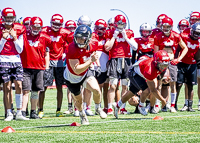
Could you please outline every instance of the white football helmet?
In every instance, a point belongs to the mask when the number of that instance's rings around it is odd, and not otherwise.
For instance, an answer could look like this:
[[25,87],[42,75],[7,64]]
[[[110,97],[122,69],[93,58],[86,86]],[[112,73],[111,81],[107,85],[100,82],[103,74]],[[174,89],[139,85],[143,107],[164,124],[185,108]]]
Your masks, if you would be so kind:
[[[152,32],[152,28],[150,24],[146,23],[143,23],[140,27],[140,32],[141,36],[146,38],[146,37],[150,36]],[[149,33],[144,33],[141,31],[149,31]]]
[[77,24],[78,26],[81,25],[86,25],[90,27],[91,27],[92,23],[91,19],[86,15],[81,15],[83,16],[79,17]]

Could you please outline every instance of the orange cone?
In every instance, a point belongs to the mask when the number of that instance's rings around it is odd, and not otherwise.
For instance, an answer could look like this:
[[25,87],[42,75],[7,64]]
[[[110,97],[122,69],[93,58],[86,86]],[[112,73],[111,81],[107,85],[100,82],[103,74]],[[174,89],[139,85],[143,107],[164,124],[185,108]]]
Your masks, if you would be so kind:
[[6,127],[5,128],[1,130],[1,132],[8,133],[16,132],[15,131],[12,127],[8,126]]
[[75,122],[74,122],[69,126],[81,126],[79,123]]
[[165,119],[160,116],[157,116],[152,119],[154,120],[162,120]]

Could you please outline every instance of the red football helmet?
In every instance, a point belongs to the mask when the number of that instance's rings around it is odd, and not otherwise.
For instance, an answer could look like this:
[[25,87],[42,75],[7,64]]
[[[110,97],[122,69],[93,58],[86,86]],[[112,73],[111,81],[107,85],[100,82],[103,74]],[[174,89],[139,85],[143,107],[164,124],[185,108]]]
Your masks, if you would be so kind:
[[115,28],[116,28],[120,31],[123,31],[121,30],[125,29],[126,25],[126,20],[124,16],[122,15],[118,15],[114,18],[114,22]]
[[96,21],[95,24],[94,30],[96,34],[97,33],[99,36],[103,36],[103,35],[106,31],[107,25],[106,21],[102,19],[100,19]]
[[167,52],[163,50],[160,50],[155,53],[153,58],[157,68],[158,68],[158,70],[162,72],[163,71],[169,66],[170,58]]
[[2,19],[3,23],[7,25],[11,25],[15,22],[16,18],[16,16],[15,12],[12,8],[6,7],[8,8],[4,8],[2,12]]
[[185,19],[182,19],[178,24],[178,28],[177,26],[178,29],[181,33],[190,26],[189,22]]
[[43,24],[43,22],[41,18],[39,17],[32,17],[30,23],[30,30],[33,35],[37,35],[41,32]]
[[162,24],[161,28],[164,33],[168,35],[168,33],[169,35],[173,27],[173,20],[169,17],[167,17],[162,20]]
[[23,20],[23,25],[27,28],[25,29],[30,30],[30,25],[31,17],[25,17]]
[[161,26],[162,22],[163,19],[167,17],[169,17],[165,14],[161,14],[157,17],[156,26],[159,28]]
[[60,31],[58,30],[62,27],[64,19],[63,18],[60,14],[54,14],[51,19],[51,23],[50,21],[51,25],[51,27],[53,31]]
[[70,20],[68,20],[65,24],[65,28],[72,32],[74,32],[77,26],[75,22],[76,21]]
[[190,16],[189,23],[190,21],[190,25],[192,25],[198,21],[200,20],[200,13],[198,12],[192,12]]

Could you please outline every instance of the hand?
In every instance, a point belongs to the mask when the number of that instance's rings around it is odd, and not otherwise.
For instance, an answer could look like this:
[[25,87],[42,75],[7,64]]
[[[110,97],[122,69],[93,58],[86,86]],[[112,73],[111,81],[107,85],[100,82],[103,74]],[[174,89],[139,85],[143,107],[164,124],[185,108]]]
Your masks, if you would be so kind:
[[101,74],[101,67],[99,65],[96,70],[96,75],[98,78]]
[[180,62],[179,59],[175,59],[170,62],[172,65],[176,65]]
[[163,77],[162,82],[164,84],[168,84],[171,80],[171,78],[169,77]]
[[127,37],[125,29],[124,28],[122,32],[121,32],[123,36],[124,39],[127,39]]
[[8,39],[6,38],[10,35],[8,30],[4,29],[6,30],[2,30],[3,36],[4,39]]
[[116,38],[117,38],[118,33],[119,35],[119,30],[116,29],[114,32],[113,37]]
[[14,38],[15,41],[17,39],[17,35],[15,30],[13,29],[11,29],[10,31],[10,35]]
[[96,61],[98,58],[98,54],[97,56],[96,52],[93,52],[91,55],[91,61],[92,63]]

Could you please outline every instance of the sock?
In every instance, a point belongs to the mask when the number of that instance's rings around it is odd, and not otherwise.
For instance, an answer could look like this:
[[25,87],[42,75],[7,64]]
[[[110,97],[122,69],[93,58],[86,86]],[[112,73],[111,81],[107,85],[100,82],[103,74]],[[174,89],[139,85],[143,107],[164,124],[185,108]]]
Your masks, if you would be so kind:
[[10,111],[11,113],[11,109],[7,109],[7,115]]
[[160,105],[160,100],[158,99],[156,99],[155,107],[159,107]]
[[19,110],[20,109],[22,108],[22,100],[23,94],[15,94],[16,106]]
[[124,108],[125,110],[126,103],[123,103],[121,107],[122,108]]
[[14,110],[13,105],[13,103],[11,103],[11,109]]
[[139,107],[144,107],[144,103],[140,102],[139,105]]
[[[90,105],[88,106],[86,106],[86,110],[88,110],[89,109],[90,111],[91,107]],[[95,105],[96,105],[96,104],[95,103]]]
[[176,96],[178,94],[174,93],[171,93],[171,107],[174,107],[175,106]]
[[61,109],[62,108],[57,108],[57,111],[60,111]]
[[150,106],[150,111],[155,107]]
[[72,108],[72,103],[68,103],[68,109],[71,108]]
[[199,101],[198,105],[200,105],[200,98]]
[[185,99],[185,105],[188,106],[188,99]]
[[17,110],[17,114],[22,114],[21,111],[22,110]]
[[95,104],[95,109],[101,108],[100,107],[100,102],[99,104]]
[[83,109],[85,110],[86,109],[86,105],[87,105],[85,101],[83,104]]
[[112,103],[108,103],[108,109],[112,108]]
[[31,110],[31,113],[35,112],[35,110]]
[[117,107],[120,108],[123,104],[121,100],[122,99],[120,99],[117,104]]
[[40,108],[39,110],[38,108],[39,112],[44,110],[42,109],[44,108]]

